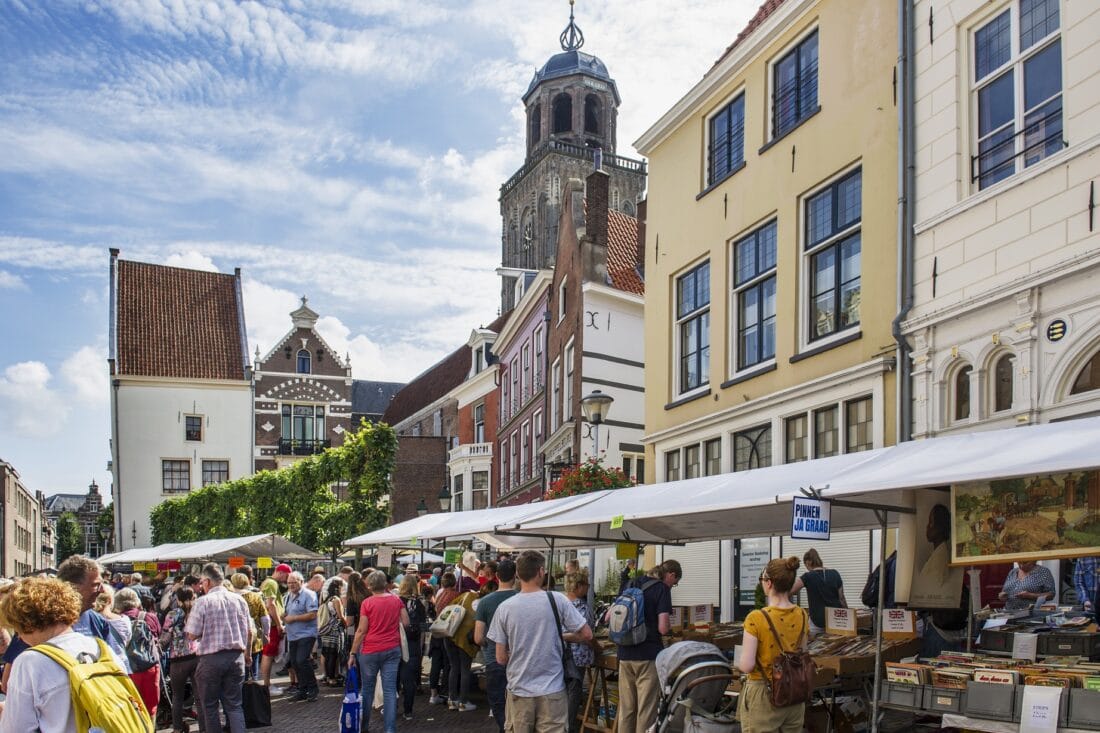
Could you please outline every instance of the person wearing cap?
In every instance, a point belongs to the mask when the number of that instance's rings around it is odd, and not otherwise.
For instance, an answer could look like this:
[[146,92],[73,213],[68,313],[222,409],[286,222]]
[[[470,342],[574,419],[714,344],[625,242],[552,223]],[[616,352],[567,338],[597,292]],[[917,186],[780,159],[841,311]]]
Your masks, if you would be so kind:
[[512,559],[504,559],[497,564],[496,579],[499,585],[499,589],[483,597],[478,603],[475,613],[474,641],[482,648],[481,653],[486,671],[486,693],[490,709],[500,732],[503,733],[505,725],[507,680],[506,666],[498,663],[496,659],[495,643],[486,636],[497,608],[506,600],[514,596],[519,591],[514,586],[516,567]]
[[287,593],[287,583],[288,577],[293,570],[289,564],[281,563],[275,567],[271,577],[275,580],[278,585],[281,602]]

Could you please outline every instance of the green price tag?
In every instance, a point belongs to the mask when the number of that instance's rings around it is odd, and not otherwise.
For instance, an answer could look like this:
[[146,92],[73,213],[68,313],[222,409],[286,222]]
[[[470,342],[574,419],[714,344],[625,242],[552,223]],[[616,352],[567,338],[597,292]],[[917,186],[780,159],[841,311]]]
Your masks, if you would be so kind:
[[610,529],[621,529],[623,525],[624,520],[623,515],[618,515],[613,517],[610,524]]
[[417,545],[418,543],[418,538],[413,536],[410,540],[410,545]]
[[449,564],[456,563],[461,560],[461,550],[446,550],[444,554],[444,561]]

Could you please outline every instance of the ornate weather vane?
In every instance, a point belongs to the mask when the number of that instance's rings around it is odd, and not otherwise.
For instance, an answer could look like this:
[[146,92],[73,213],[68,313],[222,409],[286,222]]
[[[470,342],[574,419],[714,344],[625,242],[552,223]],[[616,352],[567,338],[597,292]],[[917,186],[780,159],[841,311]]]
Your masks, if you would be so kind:
[[575,0],[569,0],[570,8],[569,24],[561,34],[559,40],[563,51],[575,51],[582,47],[584,43],[584,36],[579,27],[575,24],[574,19],[573,6]]

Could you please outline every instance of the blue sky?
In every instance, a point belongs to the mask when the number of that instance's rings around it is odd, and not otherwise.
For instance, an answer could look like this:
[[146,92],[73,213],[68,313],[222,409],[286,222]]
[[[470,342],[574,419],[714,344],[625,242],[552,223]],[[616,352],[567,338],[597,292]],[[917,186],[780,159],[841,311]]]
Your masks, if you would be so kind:
[[[523,161],[522,95],[536,68],[559,49],[557,37],[568,21],[568,4],[562,1],[274,0],[265,3],[212,0],[6,0],[0,3],[0,358],[0,457],[13,465],[31,490],[81,493],[92,478],[108,491],[109,428],[106,359],[108,248],[117,246],[126,259],[230,272],[242,267],[250,351],[269,349],[290,327],[288,314],[303,293],[323,317],[318,327],[334,347],[350,353],[356,378],[406,381],[464,341],[470,329],[494,319],[499,303],[499,187]],[[680,3],[652,0],[581,1],[575,11],[589,51],[605,61],[620,88],[619,154],[636,155],[631,143],[700,78],[756,10],[758,0],[704,0]]]

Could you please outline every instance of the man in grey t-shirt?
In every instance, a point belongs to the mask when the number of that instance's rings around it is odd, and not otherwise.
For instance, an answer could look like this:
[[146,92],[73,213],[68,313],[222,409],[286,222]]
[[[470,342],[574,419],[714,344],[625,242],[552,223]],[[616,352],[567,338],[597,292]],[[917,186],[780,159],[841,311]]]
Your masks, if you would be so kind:
[[[568,727],[568,711],[561,653],[561,638],[568,642],[586,642],[592,640],[592,631],[583,617],[561,593],[545,593],[542,588],[546,573],[544,556],[534,551],[524,551],[516,560],[516,573],[520,583],[520,592],[500,605],[493,616],[487,638],[496,643],[496,661],[507,668],[506,730],[512,733],[559,733]],[[551,601],[556,605],[564,633],[559,634]]]

